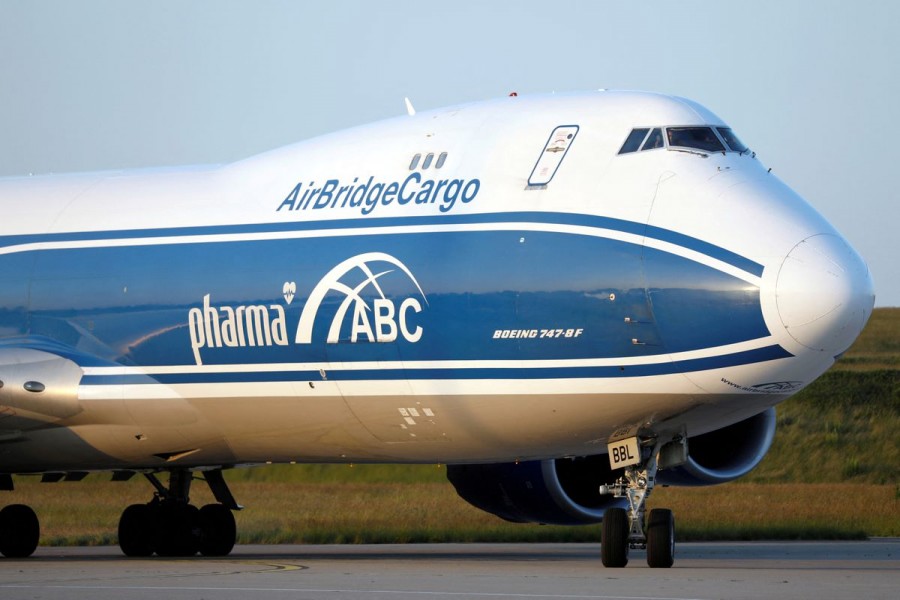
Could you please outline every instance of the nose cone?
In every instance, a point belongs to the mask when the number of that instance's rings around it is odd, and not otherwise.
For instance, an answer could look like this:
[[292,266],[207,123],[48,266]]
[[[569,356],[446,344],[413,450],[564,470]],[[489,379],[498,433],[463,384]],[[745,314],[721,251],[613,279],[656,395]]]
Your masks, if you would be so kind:
[[776,290],[776,302],[779,315],[786,330],[797,342],[810,349],[836,355],[846,350],[859,335],[870,315],[874,304],[874,288],[867,266],[860,257],[841,237],[831,234],[820,234],[809,237],[797,244],[784,259],[777,277]]

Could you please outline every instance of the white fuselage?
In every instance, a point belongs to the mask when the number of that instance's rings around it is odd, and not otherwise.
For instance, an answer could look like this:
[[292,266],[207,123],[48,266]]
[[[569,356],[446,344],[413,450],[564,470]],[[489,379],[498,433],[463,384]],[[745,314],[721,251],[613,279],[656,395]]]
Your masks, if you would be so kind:
[[[669,146],[620,154],[623,143],[635,128],[725,127],[714,114],[687,100],[647,93],[601,92],[580,95],[506,99],[417,114],[325,136],[220,167],[17,178],[0,181],[0,274],[5,282],[0,301],[0,472],[208,466],[266,462],[496,462],[600,454],[616,431],[639,429],[697,435],[741,421],[783,400],[823,373],[858,335],[872,310],[872,283],[864,263],[829,223],[746,151],[703,151]],[[46,377],[46,392],[21,391],[23,384]]]

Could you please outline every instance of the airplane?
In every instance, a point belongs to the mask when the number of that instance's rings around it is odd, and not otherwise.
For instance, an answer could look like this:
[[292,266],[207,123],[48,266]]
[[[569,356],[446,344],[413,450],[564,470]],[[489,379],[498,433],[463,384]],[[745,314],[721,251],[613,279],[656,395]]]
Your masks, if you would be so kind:
[[[695,101],[656,92],[604,91],[507,97],[417,113],[407,100],[408,114],[298,143],[226,165],[4,178],[0,186],[0,490],[14,490],[13,474],[39,474],[45,482],[81,479],[91,472],[107,472],[117,481],[140,474],[153,486],[152,500],[123,509],[117,541],[127,556],[226,556],[235,546],[237,502],[222,474],[227,469],[272,463],[440,463],[461,498],[508,521],[568,524],[601,523],[601,564],[623,568],[632,549],[645,548],[650,567],[671,567],[676,552],[672,510],[644,508],[655,485],[708,485],[731,481],[751,471],[766,454],[775,433],[775,406],[811,383],[853,343],[872,312],[875,290],[865,261],[825,218],[767,169],[724,121]],[[39,542],[39,518],[26,504],[11,504],[0,510],[0,552],[7,557],[30,557]],[[217,502],[198,508],[189,502],[192,480],[205,481]]]

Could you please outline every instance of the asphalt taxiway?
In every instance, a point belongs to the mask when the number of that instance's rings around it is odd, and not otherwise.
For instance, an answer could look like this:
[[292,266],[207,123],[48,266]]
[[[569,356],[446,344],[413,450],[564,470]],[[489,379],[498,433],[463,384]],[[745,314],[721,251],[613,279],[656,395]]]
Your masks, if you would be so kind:
[[625,569],[603,569],[598,544],[472,544],[328,546],[295,545],[239,545],[228,558],[132,559],[123,557],[116,547],[80,548],[39,548],[32,558],[19,560],[0,559],[0,596],[3,600],[88,598],[92,600],[212,598],[219,600],[342,599],[372,600],[468,598],[479,599],[624,599],[636,600],[739,599],[894,599],[900,597],[900,538],[858,542],[734,543],[685,543],[677,545],[675,566],[671,569],[648,569],[643,552],[634,551]]

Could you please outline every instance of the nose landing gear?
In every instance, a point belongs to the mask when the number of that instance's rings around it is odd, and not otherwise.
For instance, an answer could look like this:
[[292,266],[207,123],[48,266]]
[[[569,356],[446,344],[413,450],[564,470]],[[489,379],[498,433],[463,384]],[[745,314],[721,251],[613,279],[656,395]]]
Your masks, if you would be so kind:
[[[601,543],[601,559],[604,567],[619,568],[627,566],[629,549],[647,549],[647,564],[653,568],[670,568],[674,562],[674,517],[670,509],[651,509],[645,528],[645,504],[655,484],[659,454],[663,444],[657,443],[649,454],[638,464],[626,467],[624,474],[612,486],[601,486],[600,493],[606,495],[611,494],[617,498],[627,498],[630,508],[610,508],[604,513]],[[680,444],[684,442],[679,439],[671,443]]]

